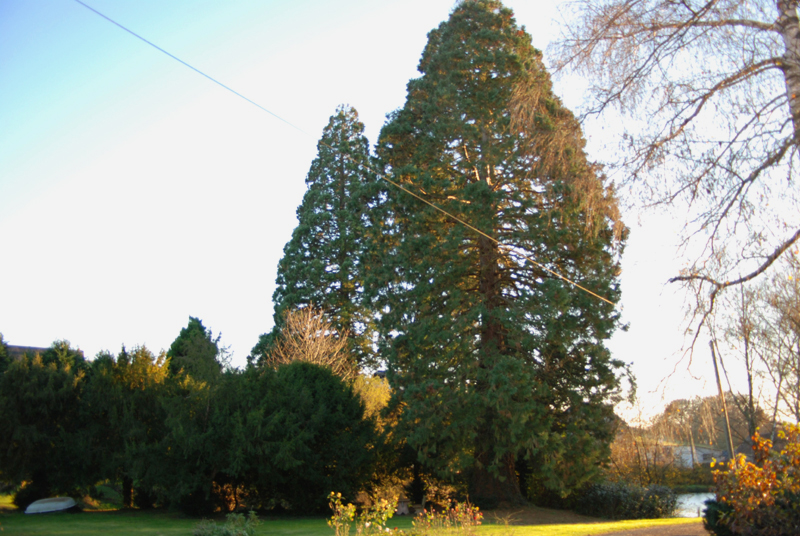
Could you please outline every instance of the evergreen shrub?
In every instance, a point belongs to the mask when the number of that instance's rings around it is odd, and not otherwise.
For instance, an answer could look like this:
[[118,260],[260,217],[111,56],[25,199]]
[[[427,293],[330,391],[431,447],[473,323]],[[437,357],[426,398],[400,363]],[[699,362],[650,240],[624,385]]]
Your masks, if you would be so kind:
[[255,512],[251,511],[246,517],[244,514],[231,513],[226,516],[226,522],[221,524],[208,520],[203,520],[194,527],[193,536],[254,536],[256,529],[260,522]]
[[26,509],[28,505],[37,500],[43,499],[51,496],[49,489],[39,486],[32,482],[20,487],[13,496],[12,503],[21,510]]
[[724,515],[732,513],[733,509],[729,504],[713,500],[707,500],[705,503],[706,507],[703,512],[703,524],[705,529],[711,534],[717,536],[735,536],[735,533],[731,531],[728,527],[720,522],[721,519]]
[[675,511],[677,504],[677,496],[671,489],[664,486],[655,485],[647,488],[621,483],[591,484],[576,501],[576,512],[586,515],[611,519],[652,519],[670,517]]

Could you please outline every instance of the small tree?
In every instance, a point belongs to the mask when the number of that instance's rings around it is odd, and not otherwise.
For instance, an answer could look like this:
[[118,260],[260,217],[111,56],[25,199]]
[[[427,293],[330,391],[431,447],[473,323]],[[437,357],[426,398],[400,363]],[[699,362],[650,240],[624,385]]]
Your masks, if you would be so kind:
[[773,383],[775,396],[773,412],[773,421],[779,415],[800,423],[800,257],[796,250],[785,262],[784,270],[774,275],[771,284],[764,293],[767,304],[764,321],[765,329],[770,330],[769,344],[764,361],[767,367],[769,377]]
[[188,326],[181,329],[179,336],[174,340],[167,353],[169,360],[169,372],[174,375],[182,372],[191,376],[197,380],[212,382],[217,379],[225,364],[226,349],[220,346],[220,335],[214,338],[212,332],[203,325],[201,320],[190,316]]
[[322,310],[309,306],[299,309],[286,311],[284,315],[283,326],[274,344],[263,362],[265,366],[276,368],[281,365],[299,361],[311,363],[331,369],[334,374],[348,381],[354,380],[358,372],[349,358],[348,345],[348,332],[337,333],[332,324],[326,317]]

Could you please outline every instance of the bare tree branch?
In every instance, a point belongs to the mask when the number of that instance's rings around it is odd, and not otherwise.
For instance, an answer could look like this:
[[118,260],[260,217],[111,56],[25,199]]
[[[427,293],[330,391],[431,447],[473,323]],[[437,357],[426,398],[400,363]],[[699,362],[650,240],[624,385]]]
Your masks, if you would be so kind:
[[591,84],[583,118],[598,114],[622,125],[624,130],[617,152],[606,151],[605,167],[623,189],[638,196],[645,206],[661,205],[687,213],[681,243],[692,255],[690,270],[669,279],[694,292],[696,302],[689,316],[695,328],[694,341],[713,313],[719,294],[728,288],[749,283],[766,274],[800,237],[800,199],[794,178],[800,166],[800,23],[797,0],[578,0],[569,4],[562,36],[548,51],[559,73],[576,72]]

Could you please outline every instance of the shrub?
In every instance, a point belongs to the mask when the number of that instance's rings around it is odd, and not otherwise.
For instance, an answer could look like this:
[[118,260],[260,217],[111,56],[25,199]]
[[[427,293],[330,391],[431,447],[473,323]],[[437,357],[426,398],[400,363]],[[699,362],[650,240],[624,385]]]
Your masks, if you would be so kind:
[[213,521],[203,520],[194,527],[193,536],[254,536],[256,528],[261,523],[255,513],[252,510],[248,515],[233,513],[227,515],[225,524],[220,525]]
[[37,485],[33,482],[29,482],[19,488],[13,497],[12,502],[15,506],[21,510],[23,510],[34,501],[46,498],[51,496],[49,489]]
[[423,536],[457,534],[468,536],[475,536],[477,532],[477,527],[481,525],[483,516],[478,507],[466,503],[456,502],[453,506],[437,512],[434,508],[429,511],[425,509],[414,518],[413,522],[415,533]]
[[756,463],[748,462],[743,454],[728,462],[727,470],[715,472],[717,501],[729,507],[717,515],[714,509],[706,513],[718,516],[705,522],[725,526],[734,534],[762,535],[795,534],[800,526],[800,425],[784,425],[778,436],[786,444],[780,452],[774,452],[771,441],[763,438],[757,433],[752,437]]
[[732,512],[732,507],[726,503],[719,502],[715,500],[707,500],[705,503],[706,507],[703,512],[703,524],[705,529],[711,534],[718,536],[734,536],[734,533],[725,525],[719,522],[723,516]]
[[576,511],[581,514],[612,519],[650,519],[668,517],[674,513],[677,503],[677,495],[669,488],[662,486],[652,486],[645,488],[638,486],[619,483],[593,484],[581,495],[576,504]]
[[707,493],[712,492],[714,488],[713,483],[712,485],[700,484],[688,484],[684,485],[670,486],[676,494],[688,494]]
[[357,536],[381,533],[388,531],[386,523],[393,515],[397,505],[397,500],[389,501],[385,499],[376,500],[373,506],[362,510],[361,514],[356,517],[356,505],[342,503],[342,493],[331,492],[328,497],[329,506],[333,513],[332,517],[327,521],[328,525],[333,528],[336,536],[349,536],[351,526],[355,524],[355,532]]
[[328,504],[327,495],[332,488],[338,490],[348,497],[367,486],[372,475],[380,439],[375,427],[374,419],[365,419],[363,402],[350,386],[334,375],[329,369],[309,363],[296,362],[281,366],[271,374],[272,379],[265,383],[264,397],[260,403],[263,412],[244,423],[250,447],[243,457],[254,470],[246,474],[261,498],[283,500],[296,512],[324,512]]

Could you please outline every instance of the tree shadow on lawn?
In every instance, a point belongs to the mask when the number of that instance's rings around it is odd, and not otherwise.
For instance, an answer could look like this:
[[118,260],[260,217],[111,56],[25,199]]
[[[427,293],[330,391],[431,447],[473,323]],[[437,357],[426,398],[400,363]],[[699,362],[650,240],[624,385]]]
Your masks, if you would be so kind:
[[608,520],[581,515],[567,510],[560,510],[544,508],[530,505],[515,508],[491,510],[484,513],[484,520],[489,523],[496,524],[503,524],[506,522],[510,525],[540,525],[563,524],[583,524],[608,522]]

